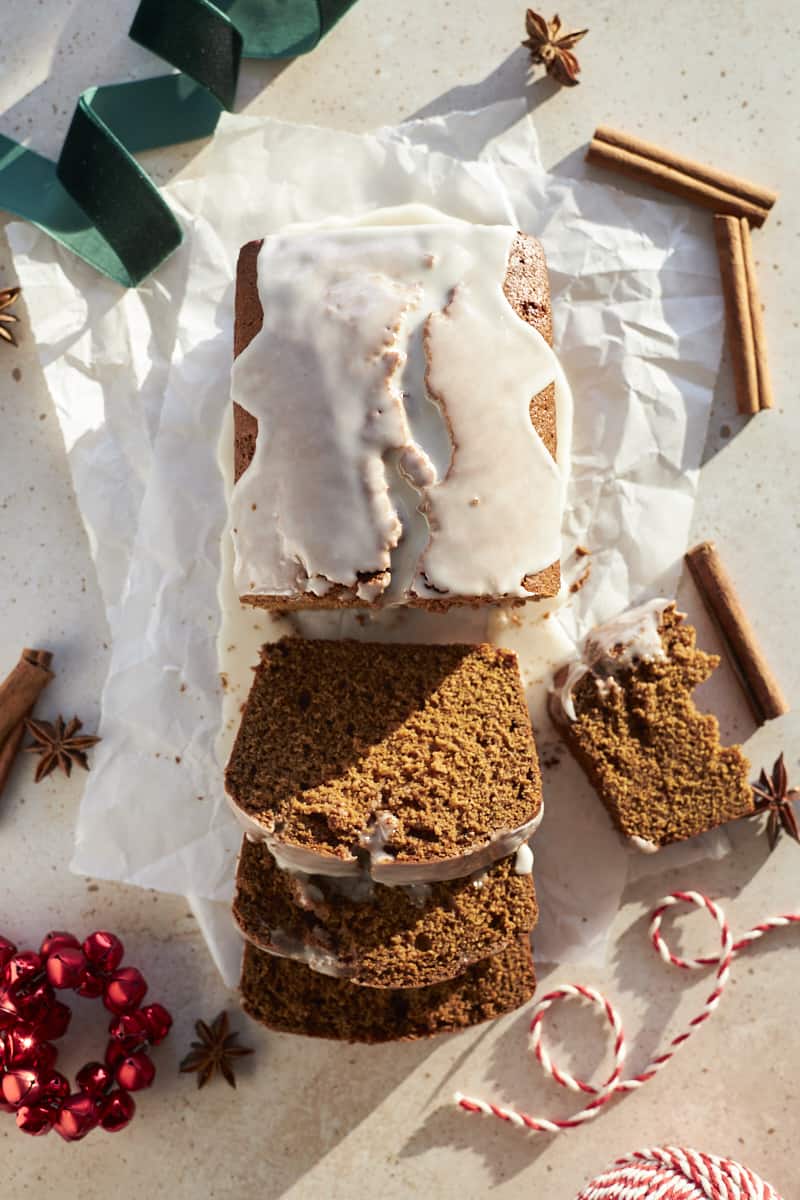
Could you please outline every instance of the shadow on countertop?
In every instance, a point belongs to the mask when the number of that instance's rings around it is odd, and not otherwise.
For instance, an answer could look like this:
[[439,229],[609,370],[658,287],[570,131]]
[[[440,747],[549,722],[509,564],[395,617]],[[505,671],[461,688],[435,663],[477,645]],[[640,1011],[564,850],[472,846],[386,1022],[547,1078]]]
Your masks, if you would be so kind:
[[546,74],[531,82],[528,75],[529,55],[520,47],[509,55],[484,78],[474,83],[461,85],[449,89],[408,116],[405,120],[418,120],[459,111],[472,111],[489,105],[511,100],[524,99],[529,113],[551,98],[560,90],[560,85]]

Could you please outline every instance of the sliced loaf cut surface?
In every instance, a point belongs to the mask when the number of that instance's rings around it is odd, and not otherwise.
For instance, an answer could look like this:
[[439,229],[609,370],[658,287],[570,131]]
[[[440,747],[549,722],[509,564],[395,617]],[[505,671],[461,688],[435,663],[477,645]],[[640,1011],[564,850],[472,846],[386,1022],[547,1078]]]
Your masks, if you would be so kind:
[[428,987],[412,989],[382,989],[358,987],[345,980],[335,979],[313,972],[300,963],[261,952],[249,943],[245,947],[241,986],[243,1009],[254,1019],[274,1030],[309,1036],[370,1043],[414,1039],[461,1030],[498,1017],[527,1003],[535,992],[535,979],[530,944],[526,937],[512,944],[502,953],[469,967],[460,977]]
[[381,988],[422,987],[456,976],[474,962],[496,953],[532,930],[538,914],[531,874],[516,874],[514,858],[506,859],[476,877],[406,889],[378,884],[367,878],[339,880],[318,875],[300,876],[279,870],[266,846],[244,840],[239,862],[233,914],[245,936],[260,948],[305,962],[312,968],[350,979],[352,983]]
[[558,674],[551,698],[551,711],[619,830],[646,852],[693,836],[754,811],[753,796],[748,780],[750,766],[739,746],[721,746],[717,718],[696,709],[691,693],[717,667],[719,659],[696,648],[696,632],[669,601],[657,601],[597,629],[587,638],[582,660]]
[[513,852],[521,839],[505,835],[535,821],[541,807],[541,783],[536,751],[515,654],[487,645],[407,645],[286,639],[264,646],[226,774],[227,792],[251,834],[266,838],[282,867],[281,853],[300,853],[306,872],[331,874],[366,869],[383,882],[418,882],[398,872],[421,864],[443,878],[462,877]]

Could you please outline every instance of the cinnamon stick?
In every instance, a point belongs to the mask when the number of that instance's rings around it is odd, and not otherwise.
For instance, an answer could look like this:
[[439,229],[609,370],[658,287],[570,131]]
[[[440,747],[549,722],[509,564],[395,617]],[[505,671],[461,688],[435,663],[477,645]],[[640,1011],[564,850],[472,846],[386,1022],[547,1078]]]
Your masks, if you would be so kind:
[[752,331],[758,383],[758,394],[759,406],[761,410],[772,408],[774,403],[771,381],[768,365],[766,337],[753,254],[750,228],[747,220],[741,219],[739,223]]
[[734,371],[737,403],[740,414],[754,414],[760,411],[758,370],[747,273],[741,232],[743,223],[741,219],[729,216],[715,216],[714,225],[726,311],[726,333]]
[[710,209],[716,213],[729,214],[747,219],[750,224],[761,227],[777,198],[777,193],[738,177],[674,153],[655,144],[614,129],[602,126],[597,128],[586,154],[587,161],[610,168]]
[[789,705],[759,646],[754,630],[739,600],[732,580],[721,560],[713,542],[704,542],[697,545],[686,554],[685,559],[706,607],[726,641],[755,716],[760,724],[788,712]]
[[41,692],[54,676],[50,669],[52,655],[49,651],[25,648],[22,653],[19,661],[5,680],[0,685],[0,794],[7,781],[24,735],[26,717],[31,715]]

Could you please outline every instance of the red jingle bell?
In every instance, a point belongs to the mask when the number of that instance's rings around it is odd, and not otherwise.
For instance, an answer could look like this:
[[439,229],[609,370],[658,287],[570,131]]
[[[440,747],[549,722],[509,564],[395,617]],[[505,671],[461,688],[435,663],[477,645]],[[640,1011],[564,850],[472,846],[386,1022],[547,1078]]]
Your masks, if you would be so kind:
[[104,1004],[112,1012],[119,1014],[130,1012],[138,1008],[147,990],[147,984],[140,972],[135,968],[128,967],[116,970],[106,984],[104,998]]
[[55,1101],[62,1100],[70,1094],[70,1085],[66,1077],[56,1071],[52,1071],[43,1081],[42,1085],[43,1091],[43,1095],[50,1101]]
[[122,1014],[113,1018],[109,1025],[109,1032],[112,1038],[124,1044],[127,1049],[132,1049],[148,1040],[148,1026],[141,1011]]
[[0,989],[0,1028],[7,1028],[22,1019],[15,992],[8,988],[4,987]]
[[126,1091],[136,1091],[145,1089],[151,1086],[157,1070],[147,1055],[142,1052],[136,1052],[128,1055],[117,1064],[115,1072],[115,1078],[118,1085]]
[[77,1074],[76,1081],[79,1090],[95,1098],[102,1096],[107,1092],[113,1081],[112,1071],[106,1064],[94,1061],[86,1064]]
[[17,1019],[32,1025],[36,1025],[47,1016],[55,1001],[53,989],[46,980],[42,980],[29,991],[23,984],[13,985],[9,992],[9,997],[15,1008],[18,1015]]
[[7,1103],[16,1108],[24,1104],[34,1104],[40,1099],[42,1092],[42,1077],[36,1068],[21,1068],[6,1073],[2,1078],[2,1089],[3,1097]]
[[8,985],[16,984],[23,980],[29,979],[40,972],[42,968],[42,961],[39,955],[32,951],[23,951],[17,953],[6,962],[3,971],[3,980]]
[[169,1034],[172,1024],[172,1016],[161,1004],[154,1003],[142,1009],[139,1015],[143,1018],[147,1031],[147,1039],[151,1045],[155,1046],[160,1044]]
[[66,1033],[71,1020],[71,1011],[68,1006],[55,999],[51,1006],[41,1019],[37,1021],[34,1027],[37,1035],[42,1041],[53,1041],[58,1039]]
[[5,1032],[2,1037],[2,1059],[3,1067],[7,1070],[36,1065],[36,1057],[40,1047],[39,1039],[33,1028],[22,1024],[17,1024]]
[[61,931],[50,931],[43,940],[39,952],[42,959],[45,959],[58,950],[66,948],[73,948],[80,949],[80,943],[76,937],[69,932]]
[[48,958],[46,962],[47,977],[51,985],[57,989],[76,989],[83,981],[86,959],[82,949],[65,946],[54,951]]
[[127,1092],[120,1090],[115,1090],[102,1102],[100,1124],[105,1131],[115,1133],[126,1127],[133,1118],[135,1111],[135,1103],[133,1099]]
[[58,1049],[50,1043],[44,1041],[39,1043],[34,1055],[34,1064],[37,1070],[43,1075],[52,1072],[58,1057]]
[[106,986],[106,982],[101,973],[87,963],[83,971],[81,982],[75,989],[78,995],[85,998],[94,999],[103,995]]
[[88,960],[101,972],[110,973],[116,970],[122,961],[124,953],[123,943],[115,935],[105,931],[96,931],[88,936],[83,943],[83,950]]
[[93,1099],[83,1092],[72,1094],[65,1099],[56,1116],[53,1127],[62,1138],[67,1141],[76,1141],[82,1139],[98,1125],[100,1116],[98,1107]]
[[105,1054],[105,1063],[113,1070],[125,1059],[130,1051],[123,1043],[112,1038],[108,1042]]
[[32,1136],[41,1136],[47,1134],[52,1127],[55,1116],[53,1110],[42,1104],[36,1105],[23,1105],[16,1111],[16,1122],[19,1129]]
[[17,946],[4,937],[0,936],[0,969],[4,968],[16,952]]

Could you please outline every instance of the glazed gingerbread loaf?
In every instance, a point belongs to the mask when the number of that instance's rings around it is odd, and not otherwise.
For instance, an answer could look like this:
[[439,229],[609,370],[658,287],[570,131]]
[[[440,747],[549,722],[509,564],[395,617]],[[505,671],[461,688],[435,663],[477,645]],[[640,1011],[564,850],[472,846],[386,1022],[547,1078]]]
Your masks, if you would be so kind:
[[558,461],[558,404],[569,407],[568,389],[553,354],[549,285],[542,246],[534,237],[498,227],[418,224],[292,234],[249,243],[240,251],[236,283],[233,378],[235,485],[231,501],[237,590],[243,603],[280,610],[403,604],[443,609],[453,604],[545,598],[558,593],[563,467]]
[[459,975],[471,964],[499,952],[532,930],[538,917],[529,855],[516,855],[472,876],[448,882],[404,888],[381,885],[364,876],[358,879],[342,879],[280,871],[265,845],[244,840],[238,866],[234,916],[245,937],[260,949],[304,963],[313,970],[363,986],[397,988],[427,986]]
[[263,647],[226,773],[226,787],[232,806],[249,836],[265,843],[281,868],[354,879],[364,876],[385,884],[427,884],[463,878],[515,853],[535,830],[542,815],[541,777],[516,655],[491,645],[409,645],[289,638]]
[[670,601],[657,599],[595,629],[585,640],[580,657],[557,673],[550,699],[550,712],[622,834],[646,853],[706,831],[728,821],[752,814],[754,806],[748,762],[738,746],[721,746],[717,718],[697,711],[691,694],[716,668],[719,658],[696,649],[696,633]]
[[378,1043],[396,1040],[409,1040],[462,1030],[506,1014],[530,1001],[535,991],[535,976],[529,940],[526,936],[511,944],[504,952],[476,963],[455,979],[421,988],[391,989],[361,987],[311,971],[301,963],[267,954],[246,942],[241,981],[241,993],[244,1010],[254,1019],[276,1031],[354,1042]]

